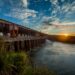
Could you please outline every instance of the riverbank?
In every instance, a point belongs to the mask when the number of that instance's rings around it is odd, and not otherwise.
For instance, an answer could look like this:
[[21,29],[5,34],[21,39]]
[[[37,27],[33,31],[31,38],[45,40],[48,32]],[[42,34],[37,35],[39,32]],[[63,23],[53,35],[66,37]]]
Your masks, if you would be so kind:
[[0,39],[0,75],[56,75],[54,71],[49,70],[47,67],[39,67],[31,65],[34,63],[31,62],[32,60],[29,54],[30,53],[28,53],[24,51],[26,50],[22,51],[21,50],[16,52],[11,50],[10,51],[6,51],[4,43],[2,39]]

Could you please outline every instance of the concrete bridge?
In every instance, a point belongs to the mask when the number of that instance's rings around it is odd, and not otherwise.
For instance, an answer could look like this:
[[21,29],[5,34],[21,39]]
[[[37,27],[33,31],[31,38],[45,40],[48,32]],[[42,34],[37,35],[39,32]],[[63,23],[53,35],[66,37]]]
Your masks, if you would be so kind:
[[0,35],[4,41],[5,45],[5,49],[8,51],[13,50],[18,51],[23,50],[28,51],[32,50],[36,48],[36,50],[39,46],[40,47],[45,43],[46,37],[43,33],[37,31],[23,26],[21,25],[16,24],[5,20],[3,20],[1,18],[0,23]]
[[13,50],[18,51],[22,50],[27,51],[31,51],[38,48],[39,47],[40,47],[45,43],[46,39],[50,40],[54,42],[55,41],[67,43],[71,43],[75,44],[75,36],[73,35],[50,35],[42,33],[32,29],[25,27],[21,25],[16,24],[5,20],[0,19],[0,35],[4,41],[5,45],[5,49],[8,51]]
[[3,38],[5,45],[5,49],[8,51],[12,50],[19,51],[23,50],[28,51],[35,49],[37,49],[37,48],[42,46],[45,42],[46,38],[45,37],[41,37],[27,36],[21,36],[17,37],[13,37],[15,38],[7,37],[3,37]]

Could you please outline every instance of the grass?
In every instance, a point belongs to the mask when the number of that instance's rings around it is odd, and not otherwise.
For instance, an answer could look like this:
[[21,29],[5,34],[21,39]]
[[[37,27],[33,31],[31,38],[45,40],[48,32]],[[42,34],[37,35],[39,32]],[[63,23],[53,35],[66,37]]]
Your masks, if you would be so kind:
[[48,68],[44,67],[35,67],[37,66],[33,67],[32,65],[30,60],[31,60],[29,56],[26,52],[20,51],[22,52],[13,52],[15,51],[10,52],[6,52],[4,46],[5,45],[1,37],[0,39],[0,75],[55,75],[55,73],[54,72],[49,70]]

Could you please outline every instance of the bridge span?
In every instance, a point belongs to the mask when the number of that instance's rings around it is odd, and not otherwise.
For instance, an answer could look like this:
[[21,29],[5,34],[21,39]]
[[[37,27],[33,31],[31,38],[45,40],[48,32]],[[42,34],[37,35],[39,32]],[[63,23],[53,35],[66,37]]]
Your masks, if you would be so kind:
[[21,25],[16,24],[5,20],[3,20],[1,18],[0,23],[0,35],[3,40],[4,40],[5,46],[4,46],[7,51],[13,50],[18,51],[22,50],[29,51],[42,46],[45,42],[46,40],[46,36],[42,33],[32,29],[25,27]]
[[[55,41],[67,43],[71,43],[75,44],[75,36],[73,35],[50,35],[42,33],[32,29],[25,27],[21,25],[16,24],[5,20],[0,19],[0,35],[4,41],[5,45],[6,46],[4,46],[6,50],[10,51],[11,50],[19,51],[22,50],[29,51],[42,46],[45,42],[46,40],[47,39],[53,42]],[[1,49],[1,45],[0,47]]]

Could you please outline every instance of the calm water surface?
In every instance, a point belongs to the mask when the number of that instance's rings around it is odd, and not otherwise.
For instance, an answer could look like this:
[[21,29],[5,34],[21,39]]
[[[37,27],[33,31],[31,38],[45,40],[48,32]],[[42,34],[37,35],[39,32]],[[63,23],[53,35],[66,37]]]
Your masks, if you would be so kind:
[[50,68],[50,69],[55,71],[59,74],[57,75],[75,75],[75,45],[73,44],[66,44],[57,42],[53,42],[47,41],[45,46],[41,49],[36,52],[33,59],[34,64],[40,66],[46,66]]

